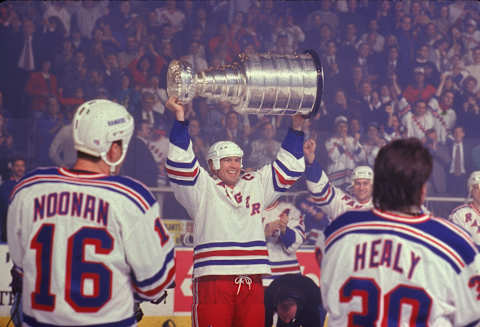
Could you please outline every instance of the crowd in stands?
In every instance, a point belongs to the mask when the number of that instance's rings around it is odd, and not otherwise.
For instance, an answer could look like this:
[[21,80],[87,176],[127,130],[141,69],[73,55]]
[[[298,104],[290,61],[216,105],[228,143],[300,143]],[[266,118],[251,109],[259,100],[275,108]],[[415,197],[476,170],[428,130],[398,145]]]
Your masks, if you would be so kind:
[[[155,1],[32,1],[6,1],[0,4],[0,173],[4,181],[9,179],[9,162],[21,153],[29,168],[52,165],[70,166],[75,159],[70,121],[77,106],[88,99],[107,98],[122,104],[134,115],[137,127],[122,173],[138,178],[150,187],[168,185],[164,168],[168,146],[168,132],[174,118],[164,105],[166,101],[166,72],[170,60],[179,58],[190,63],[195,71],[233,62],[241,52],[251,55],[268,52],[283,54],[301,53],[308,49],[314,49],[320,56],[325,71],[325,88],[320,111],[306,123],[305,135],[317,139],[319,159],[336,186],[349,185],[352,168],[361,164],[372,165],[379,148],[390,140],[408,136],[418,137],[429,146],[436,160],[429,195],[466,197],[466,179],[471,171],[480,170],[480,3],[475,1],[391,1],[347,0],[291,1],[255,0]],[[274,159],[290,120],[281,116],[257,116],[237,113],[230,103],[197,98],[187,108],[194,148],[199,158],[204,158],[209,145],[220,139],[233,140],[245,150],[245,167],[257,168]]]

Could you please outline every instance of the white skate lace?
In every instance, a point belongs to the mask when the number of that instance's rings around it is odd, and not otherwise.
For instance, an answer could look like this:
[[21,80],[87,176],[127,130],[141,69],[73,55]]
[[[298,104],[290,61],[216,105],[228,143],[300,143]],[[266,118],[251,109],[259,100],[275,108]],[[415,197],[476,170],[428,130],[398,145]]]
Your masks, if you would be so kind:
[[249,277],[244,275],[240,275],[235,278],[234,283],[238,285],[237,294],[238,295],[240,291],[242,284],[244,283],[248,285],[249,290],[251,290],[252,279]]

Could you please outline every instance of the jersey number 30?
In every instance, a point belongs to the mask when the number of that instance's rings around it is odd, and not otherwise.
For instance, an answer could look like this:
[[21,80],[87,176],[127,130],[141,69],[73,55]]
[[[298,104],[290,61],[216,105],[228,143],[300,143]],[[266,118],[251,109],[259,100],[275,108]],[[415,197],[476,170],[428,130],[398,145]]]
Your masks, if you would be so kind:
[[[107,266],[100,262],[85,261],[85,246],[93,246],[94,253],[106,255],[113,251],[113,237],[104,229],[89,227],[83,227],[68,238],[68,244],[66,256],[65,301],[77,312],[87,313],[99,311],[103,305],[110,300],[112,287],[112,272]],[[55,299],[56,295],[51,293],[52,259],[55,229],[55,224],[43,224],[35,235],[30,244],[30,248],[36,251],[36,269],[35,290],[31,295],[32,308],[38,310],[53,311],[55,307]],[[87,279],[91,281],[91,290],[86,294],[84,285]]]
[[[411,310],[409,326],[426,326],[429,318],[432,300],[428,294],[422,289],[400,284],[383,297],[384,305],[384,312],[381,327],[390,327],[397,326],[401,319],[402,305],[407,304],[411,306]],[[339,293],[341,303],[347,303],[351,301],[354,296],[360,297],[362,302],[362,312],[351,312],[348,316],[348,326],[362,327],[365,326],[374,326],[378,323],[381,291],[374,279],[368,278],[362,278],[350,277],[343,285]]]

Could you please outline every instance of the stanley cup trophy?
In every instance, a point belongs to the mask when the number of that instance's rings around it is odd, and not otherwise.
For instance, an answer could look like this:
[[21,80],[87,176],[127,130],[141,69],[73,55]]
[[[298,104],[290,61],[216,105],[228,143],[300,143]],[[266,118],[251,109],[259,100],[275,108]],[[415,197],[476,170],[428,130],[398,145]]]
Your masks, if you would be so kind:
[[299,113],[309,117],[315,114],[319,106],[323,90],[323,69],[319,59],[314,51],[310,50],[303,54],[295,55],[261,54],[250,56],[240,55],[238,61],[232,64],[208,69],[202,72],[194,73],[188,63],[175,60],[169,64],[167,75],[167,90],[168,96],[175,96],[184,104],[191,102],[194,97],[198,96],[221,101],[227,101],[233,104],[236,111],[242,113],[270,115],[293,115]]

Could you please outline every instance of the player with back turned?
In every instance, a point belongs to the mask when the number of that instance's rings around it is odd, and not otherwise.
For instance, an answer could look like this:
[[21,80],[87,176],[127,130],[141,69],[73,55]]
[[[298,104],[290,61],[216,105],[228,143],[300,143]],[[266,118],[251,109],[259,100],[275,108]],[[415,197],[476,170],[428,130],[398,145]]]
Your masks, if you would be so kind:
[[140,183],[128,177],[116,176],[126,153],[134,127],[134,120],[123,106],[107,100],[91,100],[80,106],[73,119],[73,136],[78,158],[72,169],[62,168],[39,168],[27,174],[16,186],[11,196],[8,214],[8,243],[16,277],[15,283],[23,285],[23,324],[30,326],[135,326],[134,302],[145,300],[152,301],[161,297],[165,288],[173,282],[175,273],[173,242],[159,217],[159,209],[155,197]]
[[321,285],[322,299],[329,316],[328,327],[345,326],[464,326],[480,322],[480,251],[465,231],[444,219],[434,217],[422,211],[422,203],[426,196],[426,184],[432,169],[432,156],[417,138],[395,140],[383,147],[379,152],[374,165],[373,209],[366,211],[349,211],[334,220],[325,231],[325,252],[322,264]]
[[242,164],[243,150],[231,141],[218,141],[210,147],[207,157],[211,175],[199,165],[192,148],[192,142],[188,133],[188,124],[185,120],[183,106],[173,96],[167,103],[167,107],[175,113],[176,119],[170,134],[170,144],[167,165],[167,171],[176,198],[185,208],[194,221],[193,308],[192,316],[193,326],[208,327],[229,327],[233,326],[264,327],[264,305],[262,275],[271,273],[262,221],[263,211],[296,181],[304,172],[303,142],[304,136],[301,130],[304,119],[300,116],[292,116],[292,129],[289,130],[275,161],[257,171],[242,172]]

